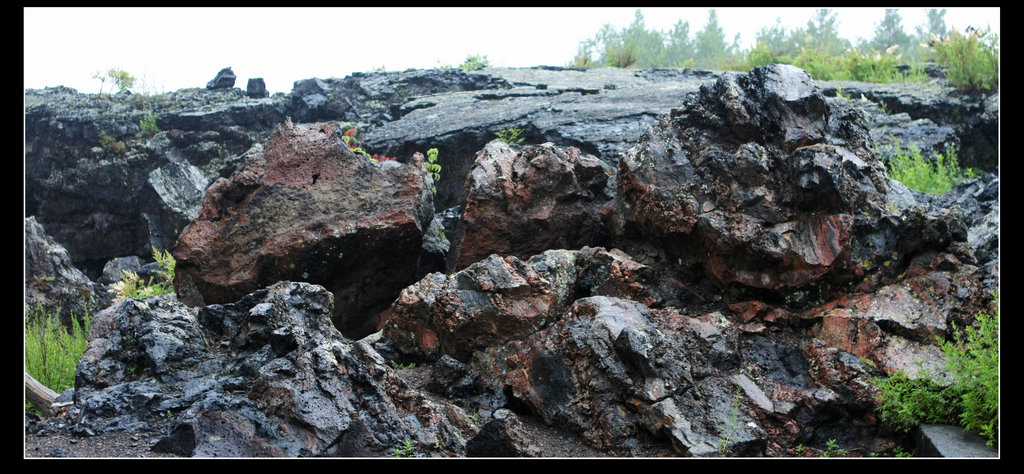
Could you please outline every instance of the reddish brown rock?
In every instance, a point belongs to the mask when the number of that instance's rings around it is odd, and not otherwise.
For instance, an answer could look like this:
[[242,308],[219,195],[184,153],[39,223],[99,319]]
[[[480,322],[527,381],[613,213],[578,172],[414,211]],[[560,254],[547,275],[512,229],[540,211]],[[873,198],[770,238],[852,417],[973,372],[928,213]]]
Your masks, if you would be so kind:
[[611,168],[592,156],[581,154],[577,148],[561,148],[548,144],[526,147],[518,151],[496,139],[488,144],[478,153],[466,181],[462,219],[454,234],[448,262],[449,270],[459,270],[492,254],[508,255],[526,258],[549,249],[577,249],[585,246],[602,245],[607,237],[599,212],[600,206],[610,199],[605,189]]
[[199,215],[182,234],[173,253],[178,262],[175,287],[184,302],[193,305],[232,302],[250,292],[282,280],[320,283],[335,295],[335,324],[350,335],[359,336],[373,328],[366,325],[375,312],[386,308],[402,288],[413,282],[424,231],[432,218],[431,182],[418,154],[408,165],[384,167],[349,151],[340,139],[341,127],[335,123],[296,125],[286,121],[270,136],[263,150],[247,157],[245,167],[227,179],[218,179],[207,191]]
[[663,302],[662,288],[653,286],[663,279],[650,268],[636,262],[620,251],[586,247],[577,251],[550,250],[524,261],[516,257],[492,255],[451,275],[432,273],[402,291],[391,307],[381,313],[379,326],[385,339],[391,342],[400,353],[409,358],[435,360],[446,354],[465,361],[476,351],[525,337],[559,320],[567,307],[576,298],[597,294],[627,298],[647,304]]

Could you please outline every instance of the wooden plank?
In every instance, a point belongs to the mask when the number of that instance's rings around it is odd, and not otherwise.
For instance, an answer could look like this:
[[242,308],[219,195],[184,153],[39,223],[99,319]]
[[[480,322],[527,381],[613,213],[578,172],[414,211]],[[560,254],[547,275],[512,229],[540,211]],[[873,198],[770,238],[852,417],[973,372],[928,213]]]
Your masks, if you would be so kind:
[[56,413],[52,406],[58,395],[57,393],[36,380],[29,374],[25,371],[25,379],[26,399],[41,412],[43,416],[48,418],[53,416]]

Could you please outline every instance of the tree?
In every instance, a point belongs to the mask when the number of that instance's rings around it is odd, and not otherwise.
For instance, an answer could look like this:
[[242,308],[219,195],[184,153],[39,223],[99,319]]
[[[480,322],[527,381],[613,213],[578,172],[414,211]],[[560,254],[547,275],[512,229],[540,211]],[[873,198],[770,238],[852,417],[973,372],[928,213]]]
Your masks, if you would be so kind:
[[696,34],[695,47],[695,62],[696,66],[706,68],[715,68],[719,67],[727,60],[732,53],[731,46],[727,46],[724,32],[718,22],[716,10],[710,9],[708,20],[703,29]]
[[926,12],[927,18],[926,25],[920,25],[916,27],[917,36],[920,41],[924,43],[928,42],[933,34],[940,37],[948,33],[945,20],[946,9],[928,9]]
[[763,27],[755,36],[755,43],[764,45],[774,56],[785,56],[794,57],[799,54],[800,44],[798,38],[803,37],[803,29],[797,27],[791,34],[787,34],[786,30],[782,25],[781,18],[777,18],[775,26],[769,27]]
[[834,56],[841,55],[850,45],[849,41],[838,36],[838,22],[837,14],[829,9],[818,9],[808,22],[803,37],[802,46],[822,54]]
[[870,44],[873,49],[877,51],[885,51],[891,47],[896,46],[898,52],[907,52],[911,49],[912,41],[911,36],[904,32],[902,25],[902,19],[898,9],[886,9],[884,18],[880,23],[876,25],[874,37]]
[[677,20],[671,31],[667,36],[667,45],[665,48],[665,61],[664,66],[671,67],[685,67],[688,63],[692,63],[695,55],[694,42],[690,37],[690,28],[688,22],[681,20]]

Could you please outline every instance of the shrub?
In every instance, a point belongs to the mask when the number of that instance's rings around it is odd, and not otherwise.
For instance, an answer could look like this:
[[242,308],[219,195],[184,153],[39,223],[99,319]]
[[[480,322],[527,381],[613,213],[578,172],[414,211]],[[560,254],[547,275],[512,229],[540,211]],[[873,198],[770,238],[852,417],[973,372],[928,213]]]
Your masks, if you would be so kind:
[[904,149],[897,144],[891,148],[893,154],[888,160],[887,166],[890,176],[912,189],[931,194],[943,194],[951,190],[953,186],[966,178],[971,178],[974,174],[973,170],[961,170],[954,148],[947,148],[946,154],[936,153],[934,162],[925,161],[916,145],[911,144],[908,148]]
[[609,46],[606,50],[606,66],[611,67],[624,68],[628,68],[634,65],[638,59],[638,53],[636,44],[633,40],[619,46]]
[[747,65],[749,69],[760,66],[765,66],[771,64],[792,64],[793,59],[783,54],[775,54],[768,46],[759,41],[756,46],[747,53]]
[[133,86],[137,79],[125,71],[116,68],[112,68],[105,71],[97,71],[90,77],[101,81],[100,93],[102,94],[104,85],[107,79],[110,79],[119,92],[123,92],[128,90]]
[[994,294],[995,302],[995,311],[993,316],[980,312],[976,317],[977,328],[969,326],[960,331],[953,324],[953,340],[939,342],[957,386],[961,389],[960,405],[962,410],[960,418],[961,424],[964,428],[976,431],[987,438],[988,445],[994,446],[997,437],[999,414],[999,383],[998,379],[999,363],[999,323],[998,296]]
[[947,37],[941,40],[933,36],[929,45],[937,62],[947,68],[946,76],[955,87],[969,91],[997,89],[999,72],[998,61],[998,36],[990,33],[988,29],[981,31],[969,28],[964,35],[953,29]]
[[61,324],[56,312],[48,314],[40,304],[33,309],[26,307],[25,330],[25,371],[42,384],[58,393],[74,386],[75,372],[77,362],[87,347],[87,337],[90,327],[91,318],[86,315],[79,324],[79,317],[71,316],[72,327],[70,332]]
[[995,446],[998,437],[999,413],[998,351],[999,345],[998,296],[994,294],[996,309],[993,316],[980,311],[975,318],[976,326],[958,330],[953,324],[953,336],[951,340],[937,339],[946,360],[946,367],[950,370],[954,383],[948,386],[937,383],[926,370],[912,380],[901,371],[897,371],[891,377],[875,379],[874,383],[879,389],[879,402],[878,409],[883,419],[892,422],[896,428],[907,431],[921,423],[939,423],[958,424],[966,429],[977,431],[986,438],[988,446]]
[[459,67],[465,70],[477,70],[482,69],[490,65],[486,55],[469,55],[466,59]]
[[517,145],[523,142],[525,138],[521,136],[523,130],[518,127],[507,128],[495,133],[498,139],[510,145]]
[[156,114],[150,113],[143,117],[140,121],[140,128],[143,135],[151,137],[160,131],[157,125],[156,120]]
[[125,143],[112,137],[104,131],[101,131],[99,138],[99,142],[102,147],[117,154],[123,154],[127,152],[127,147]]
[[134,272],[123,271],[121,280],[113,285],[110,292],[115,294],[115,301],[131,298],[142,299],[163,294],[174,293],[173,283],[176,261],[168,251],[160,252],[153,247],[153,255],[160,268],[157,272],[157,282],[152,278],[145,282]]
[[426,166],[435,184],[432,190],[435,195],[437,191],[436,184],[440,179],[441,166],[438,162],[438,148],[432,148],[427,151],[427,159]]

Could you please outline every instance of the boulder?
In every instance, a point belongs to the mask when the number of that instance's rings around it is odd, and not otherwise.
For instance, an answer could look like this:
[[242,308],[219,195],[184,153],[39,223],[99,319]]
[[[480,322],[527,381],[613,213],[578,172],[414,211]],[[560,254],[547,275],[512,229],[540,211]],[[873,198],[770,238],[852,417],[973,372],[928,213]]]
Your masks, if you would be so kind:
[[247,83],[246,92],[246,96],[252,98],[261,98],[268,97],[269,93],[266,88],[263,78],[249,78]]
[[575,148],[562,149],[549,143],[515,150],[504,142],[493,140],[479,152],[466,180],[462,216],[454,234],[448,260],[450,271],[459,270],[491,254],[527,258],[548,249],[576,249],[586,246],[599,246],[606,243],[607,235],[599,214],[600,206],[611,199],[611,190],[605,187],[613,169],[591,156],[583,155]]
[[219,179],[207,189],[198,217],[183,231],[173,252],[178,264],[174,286],[184,302],[197,306],[234,301],[253,291],[283,280],[307,281],[326,286],[334,295],[335,321],[343,332],[359,337],[373,332],[371,318],[390,304],[401,289],[414,281],[424,232],[433,216],[431,181],[419,154],[411,163],[387,169],[349,150],[341,139],[341,125],[334,123],[295,125],[287,121],[272,134],[264,148],[247,156],[246,165],[227,179]]
[[456,407],[424,400],[421,393],[405,384],[370,345],[345,339],[331,323],[333,296],[321,286],[303,283],[281,282],[230,303],[196,308],[181,304],[171,294],[142,300],[127,299],[97,314],[88,349],[77,367],[75,402],[80,411],[74,421],[77,432],[86,435],[114,430],[150,428],[169,416],[173,421],[153,449],[182,456],[205,457],[241,457],[386,456],[409,440],[420,457],[464,455],[465,440],[476,434],[466,414]]
[[529,436],[524,431],[522,423],[512,410],[502,409],[494,413],[493,417],[481,428],[477,435],[466,442],[466,457],[502,457],[506,458],[523,457],[540,457],[541,453]]
[[206,89],[211,90],[230,89],[234,87],[236,76],[230,67],[226,67],[218,72],[214,79],[213,79],[206,84]]
[[513,256],[504,257],[494,254],[453,274],[432,273],[405,289],[387,310],[380,314],[378,327],[397,352],[410,359],[434,361],[446,355],[465,362],[476,351],[523,338],[557,321],[573,300],[583,295],[600,294],[636,299],[654,305],[672,301],[683,288],[661,283],[663,277],[652,269],[638,263],[619,251],[586,247],[577,251],[550,250],[534,256],[525,261]]
[[72,317],[83,325],[86,318],[98,312],[112,298],[103,291],[102,286],[94,283],[73,264],[67,250],[48,235],[42,225],[38,223],[34,217],[27,217],[24,221],[24,239],[25,289],[26,321],[30,314],[49,315],[56,314],[65,328],[72,329]]

